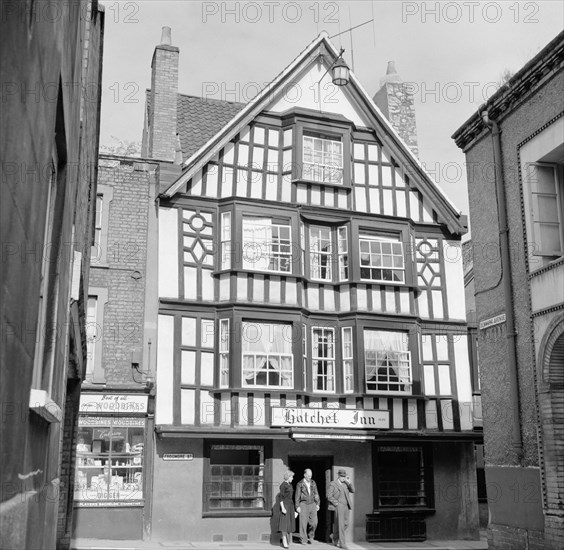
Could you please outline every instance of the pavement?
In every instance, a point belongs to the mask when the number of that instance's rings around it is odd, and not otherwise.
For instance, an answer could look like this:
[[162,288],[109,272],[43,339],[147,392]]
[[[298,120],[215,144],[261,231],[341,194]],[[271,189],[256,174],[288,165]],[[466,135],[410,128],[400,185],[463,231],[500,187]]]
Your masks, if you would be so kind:
[[[267,542],[234,541],[212,542],[165,541],[113,540],[85,539],[74,539],[71,543],[71,550],[273,550],[281,547]],[[349,550],[487,550],[488,546],[484,530],[479,541],[448,540],[416,542],[387,542],[373,543],[363,542],[347,543]],[[312,544],[304,546],[296,542],[289,546],[294,550],[306,549],[313,550],[330,550],[335,548],[333,545],[316,541]]]

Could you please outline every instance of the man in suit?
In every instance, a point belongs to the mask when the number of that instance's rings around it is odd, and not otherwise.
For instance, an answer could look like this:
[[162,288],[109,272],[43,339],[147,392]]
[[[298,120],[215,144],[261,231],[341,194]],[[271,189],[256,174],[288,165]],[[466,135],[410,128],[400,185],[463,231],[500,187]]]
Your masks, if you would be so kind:
[[334,511],[333,526],[333,541],[334,545],[343,549],[347,549],[345,533],[348,526],[351,507],[351,500],[350,493],[354,493],[354,488],[349,477],[344,469],[338,469],[338,479],[330,482],[327,491],[327,498],[329,502],[329,510]]
[[297,483],[295,494],[295,508],[299,515],[299,528],[301,544],[313,544],[315,532],[318,522],[317,512],[320,510],[320,499],[316,483],[312,478],[312,472],[309,468],[304,471],[304,478]]

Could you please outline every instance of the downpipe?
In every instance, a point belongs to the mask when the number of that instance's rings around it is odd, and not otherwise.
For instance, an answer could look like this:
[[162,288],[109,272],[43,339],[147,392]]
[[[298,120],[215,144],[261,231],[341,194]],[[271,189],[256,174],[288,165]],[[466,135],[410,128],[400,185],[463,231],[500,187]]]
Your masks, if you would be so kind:
[[512,411],[512,447],[520,464],[523,458],[523,451],[519,399],[517,353],[517,346],[512,292],[511,265],[509,249],[509,230],[508,226],[504,174],[502,161],[501,132],[498,123],[490,118],[486,108],[481,114],[483,122],[492,135],[495,172],[495,181],[497,197],[497,207],[500,231],[501,264],[506,315],[507,361],[510,385],[509,389]]

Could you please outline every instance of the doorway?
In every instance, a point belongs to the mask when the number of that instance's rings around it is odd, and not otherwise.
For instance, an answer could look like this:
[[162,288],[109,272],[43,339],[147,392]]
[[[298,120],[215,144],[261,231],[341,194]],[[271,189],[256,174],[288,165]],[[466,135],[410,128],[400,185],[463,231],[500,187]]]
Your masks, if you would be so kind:
[[[295,474],[293,483],[294,492],[298,482],[303,478],[303,471],[307,468],[312,469],[312,478],[316,483],[321,500],[320,509],[318,513],[318,524],[315,535],[315,539],[321,542],[330,542],[331,520],[331,513],[328,509],[326,494],[327,487],[332,478],[332,457],[307,456],[291,457],[287,458],[289,467]],[[296,528],[299,533],[299,524],[296,520]]]

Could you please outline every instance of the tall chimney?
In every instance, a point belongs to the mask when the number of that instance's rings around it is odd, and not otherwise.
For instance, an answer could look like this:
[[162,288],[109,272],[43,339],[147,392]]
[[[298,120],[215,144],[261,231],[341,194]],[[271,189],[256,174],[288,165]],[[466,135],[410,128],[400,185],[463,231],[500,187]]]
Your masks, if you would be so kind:
[[418,148],[416,124],[415,112],[413,96],[413,87],[408,84],[403,82],[396,70],[394,61],[389,61],[386,74],[380,81],[381,88],[375,95],[373,100],[383,113],[400,136],[417,157],[419,153]]
[[177,108],[179,49],[171,45],[171,27],[162,27],[161,44],[156,46],[151,65],[152,70],[151,89],[148,94],[150,108],[147,114],[146,131],[144,135],[145,154],[150,158],[174,161],[176,156],[177,142]]

